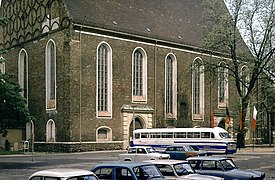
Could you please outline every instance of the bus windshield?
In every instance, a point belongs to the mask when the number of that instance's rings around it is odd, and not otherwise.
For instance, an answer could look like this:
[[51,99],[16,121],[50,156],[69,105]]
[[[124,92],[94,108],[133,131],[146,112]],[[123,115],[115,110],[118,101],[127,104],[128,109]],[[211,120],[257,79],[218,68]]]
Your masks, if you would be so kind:
[[220,134],[219,132],[220,137],[226,139],[227,138],[231,138],[229,134],[225,132],[221,132]]

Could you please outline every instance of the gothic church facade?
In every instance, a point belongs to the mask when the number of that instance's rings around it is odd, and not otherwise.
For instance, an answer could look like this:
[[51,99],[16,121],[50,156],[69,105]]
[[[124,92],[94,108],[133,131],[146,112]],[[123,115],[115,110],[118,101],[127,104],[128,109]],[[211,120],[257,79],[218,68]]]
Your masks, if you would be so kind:
[[140,0],[83,0],[79,1],[71,0],[2,0],[1,16],[7,17],[11,20],[9,24],[1,29],[1,48],[8,51],[2,55],[6,60],[5,65],[0,66],[7,72],[15,73],[18,77],[17,81],[23,89],[22,95],[26,98],[30,113],[36,118],[22,129],[22,138],[31,141],[33,136],[35,150],[52,151],[76,151],[118,149],[124,149],[128,146],[133,129],[159,127],[212,127],[211,116],[214,111],[216,127],[220,120],[225,117],[225,107],[232,101],[236,100],[236,95],[232,84],[225,69],[220,69],[216,77],[205,71],[204,62],[213,61],[224,63],[229,60],[222,53],[212,52],[202,48],[201,43],[206,34],[204,30],[203,16],[205,7],[202,0],[156,0],[152,1]]

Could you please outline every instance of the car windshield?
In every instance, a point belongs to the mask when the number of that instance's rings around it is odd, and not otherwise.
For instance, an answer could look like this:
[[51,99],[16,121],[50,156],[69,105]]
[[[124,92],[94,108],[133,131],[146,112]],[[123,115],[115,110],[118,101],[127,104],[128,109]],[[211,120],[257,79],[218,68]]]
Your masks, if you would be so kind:
[[194,151],[194,149],[190,146],[183,146],[183,149],[186,151]]
[[164,179],[164,178],[158,169],[155,165],[145,165],[143,166],[138,166],[133,168],[133,170],[138,179],[146,180],[153,179]]
[[146,148],[147,152],[150,153],[156,153],[156,150],[153,148]]
[[220,161],[222,165],[225,170],[226,171],[234,169],[237,169],[236,165],[234,163],[231,159],[228,159]]
[[229,134],[226,132],[222,132],[224,133],[219,133],[220,137],[226,139],[227,138],[231,138]]
[[174,168],[178,176],[180,176],[188,174],[193,174],[194,172],[194,171],[190,165],[191,164],[185,163],[178,163],[180,164],[176,164],[175,163]]

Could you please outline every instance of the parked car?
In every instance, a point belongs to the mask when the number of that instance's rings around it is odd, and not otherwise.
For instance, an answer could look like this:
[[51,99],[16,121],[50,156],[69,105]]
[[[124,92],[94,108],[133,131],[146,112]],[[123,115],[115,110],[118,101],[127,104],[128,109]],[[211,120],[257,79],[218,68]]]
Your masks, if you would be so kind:
[[168,159],[170,158],[169,154],[159,153],[153,148],[148,146],[136,146],[134,147],[130,147],[127,152],[128,153],[120,154],[118,156],[120,161],[142,161],[147,160],[164,159]]
[[119,161],[115,162],[111,162],[98,164],[90,170],[95,173],[99,179],[110,180],[147,180],[151,179],[158,180],[164,180],[163,176],[156,166],[151,163],[145,162],[122,162]]
[[222,180],[223,178],[212,176],[207,175],[203,175],[196,173],[189,163],[188,161],[176,160],[151,160],[147,162],[149,162],[155,165],[156,165],[164,177],[169,180],[169,179],[178,180],[182,179],[197,180],[202,180],[200,179],[209,180]]
[[231,158],[215,156],[203,156],[201,157],[193,157],[187,158],[187,159],[196,172],[201,174],[210,175],[221,177],[225,179],[226,180],[252,180],[254,179],[261,180],[265,178],[265,173],[263,172],[251,170],[242,170],[237,167]]
[[29,178],[29,180],[43,180],[47,179],[50,180],[50,179],[55,180],[98,180],[98,179],[94,173],[90,171],[86,170],[78,169],[68,169],[56,168],[58,169],[53,169],[43,170],[33,173]]
[[178,146],[169,146],[165,149],[164,153],[168,154],[170,155],[170,159],[186,160],[186,158],[196,156],[205,156],[207,152],[199,150],[195,150],[192,146],[188,145],[180,145]]

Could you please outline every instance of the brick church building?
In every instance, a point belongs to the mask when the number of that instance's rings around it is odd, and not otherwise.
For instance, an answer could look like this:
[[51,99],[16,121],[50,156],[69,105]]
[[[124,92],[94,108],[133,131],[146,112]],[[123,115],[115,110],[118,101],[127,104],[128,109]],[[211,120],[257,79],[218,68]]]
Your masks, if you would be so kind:
[[[206,36],[204,20],[204,12],[205,8],[202,0],[80,0],[2,0],[1,9],[1,17],[9,17],[10,23],[1,29],[0,44],[0,49],[6,49],[7,53],[0,55],[7,60],[1,67],[4,71],[16,74],[18,83],[23,89],[22,94],[26,99],[31,114],[35,119],[22,128],[22,139],[31,141],[33,131],[35,151],[79,151],[117,149],[124,149],[129,145],[132,129],[159,127],[211,127],[211,121],[212,111],[215,115],[215,127],[225,118],[225,107],[237,99],[233,81],[229,78],[225,69],[219,69],[218,77],[205,70],[204,64],[208,61],[214,61],[218,64],[229,61],[223,53],[212,52],[202,47],[202,40]],[[230,107],[232,112],[235,107]]]

